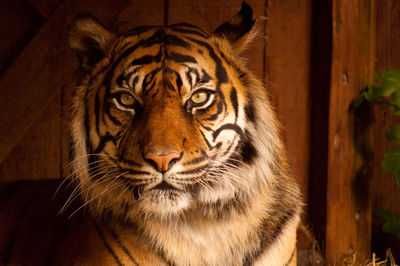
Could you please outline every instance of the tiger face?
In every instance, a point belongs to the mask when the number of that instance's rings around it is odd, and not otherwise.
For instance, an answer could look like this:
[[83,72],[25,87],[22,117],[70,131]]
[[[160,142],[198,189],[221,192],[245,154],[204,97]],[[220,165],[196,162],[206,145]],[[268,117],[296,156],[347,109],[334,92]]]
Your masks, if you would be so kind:
[[[251,100],[259,96],[250,95],[258,93],[256,83],[240,61],[238,55],[245,45],[254,22],[250,9],[244,6],[238,15],[211,34],[193,25],[181,24],[163,27],[143,27],[135,29],[121,36],[117,36],[104,28],[91,18],[86,16],[78,18],[71,30],[70,45],[81,59],[81,65],[88,71],[88,77],[79,88],[73,107],[74,166],[83,198],[98,213],[107,212],[126,220],[142,214],[160,217],[178,216],[187,213],[208,210],[212,212],[207,206],[223,206],[226,202],[239,201],[255,193],[257,184],[265,182],[253,169],[255,164],[268,164],[270,159],[259,161],[259,153],[255,147],[256,126],[254,122],[255,112]],[[270,132],[275,130],[275,122],[267,115],[265,119],[270,119]],[[273,146],[275,141],[267,141],[266,145]],[[263,135],[269,137],[268,129]],[[267,172],[272,170],[265,166]]]

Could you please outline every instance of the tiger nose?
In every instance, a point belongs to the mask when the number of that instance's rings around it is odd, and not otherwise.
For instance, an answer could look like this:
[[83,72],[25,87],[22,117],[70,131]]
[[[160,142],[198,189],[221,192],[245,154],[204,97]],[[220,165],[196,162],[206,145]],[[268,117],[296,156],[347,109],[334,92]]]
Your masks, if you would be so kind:
[[163,173],[169,170],[172,166],[180,157],[181,156],[177,153],[173,152],[174,153],[163,154],[145,153],[144,158],[153,162],[157,167],[158,171]]

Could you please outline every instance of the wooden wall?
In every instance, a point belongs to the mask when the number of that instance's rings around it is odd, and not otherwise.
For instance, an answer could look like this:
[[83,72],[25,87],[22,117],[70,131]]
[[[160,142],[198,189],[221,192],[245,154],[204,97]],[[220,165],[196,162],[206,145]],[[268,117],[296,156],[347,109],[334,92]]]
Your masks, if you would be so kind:
[[[385,138],[385,133],[389,126],[395,123],[400,124],[400,119],[393,116],[390,108],[374,107],[373,114],[374,154],[375,152],[373,167],[374,165],[372,184],[373,191],[371,200],[373,209],[383,208],[391,210],[400,215],[400,190],[395,181],[392,175],[382,173],[381,166],[383,155],[391,146]],[[376,61],[375,65],[376,71],[382,71],[391,68],[395,68],[400,69],[400,1],[391,0],[385,1],[378,1],[376,7],[376,14],[377,18],[376,25]],[[383,224],[382,220],[376,216],[372,216],[372,249],[382,254],[387,247],[396,247],[395,252],[397,256],[397,260],[400,260],[400,248],[399,241],[392,235],[384,234],[380,232]]]
[[[303,219],[317,237],[328,262],[333,262],[352,249],[363,259],[369,256],[371,245],[374,251],[382,252],[388,246],[400,248],[391,237],[380,232],[381,221],[374,216],[372,210],[383,207],[400,212],[400,195],[391,177],[381,175],[379,168],[386,143],[383,130],[392,119],[388,111],[375,110],[370,136],[375,137],[365,145],[373,145],[375,151],[370,178],[359,179],[355,172],[368,163],[364,157],[353,159],[358,152],[353,137],[356,127],[353,114],[348,108],[353,96],[370,82],[373,71],[394,67],[400,68],[400,1],[389,0],[374,6],[374,0],[341,1],[337,0],[247,0],[255,12],[256,24],[259,34],[244,55],[249,59],[248,66],[266,85],[282,125],[282,137],[286,145],[293,172],[300,185],[307,203]],[[73,90],[83,75],[76,58],[68,47],[66,38],[68,26],[78,12],[91,13],[105,25],[119,32],[141,25],[165,25],[180,22],[194,23],[210,31],[238,12],[241,2],[237,0],[205,0],[201,1],[167,0],[128,1],[124,0],[0,0],[0,107],[0,180],[59,178],[68,176],[68,111]],[[370,197],[358,197],[352,183],[362,188]],[[305,237],[300,236],[300,247],[305,250],[310,247]],[[369,192],[371,182],[373,189]]]

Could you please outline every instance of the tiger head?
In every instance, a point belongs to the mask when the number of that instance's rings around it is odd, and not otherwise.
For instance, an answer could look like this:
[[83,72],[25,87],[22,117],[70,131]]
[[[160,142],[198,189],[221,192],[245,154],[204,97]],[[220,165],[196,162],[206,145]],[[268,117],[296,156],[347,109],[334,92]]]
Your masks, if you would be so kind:
[[216,208],[224,208],[225,204],[242,201],[257,195],[258,188],[267,183],[276,170],[279,152],[282,148],[276,131],[277,126],[263,87],[245,67],[239,55],[252,36],[253,17],[251,8],[245,2],[236,16],[216,29],[213,33],[208,33],[196,26],[187,24],[178,24],[162,27],[139,27],[119,36],[109,31],[88,16],[79,16],[71,27],[69,39],[70,45],[80,59],[81,65],[88,73],[87,77],[79,88],[74,99],[72,116],[73,158],[74,173],[77,178],[82,198],[98,215],[106,212],[126,220],[133,220],[140,214],[168,218],[196,212],[211,216],[217,213]]

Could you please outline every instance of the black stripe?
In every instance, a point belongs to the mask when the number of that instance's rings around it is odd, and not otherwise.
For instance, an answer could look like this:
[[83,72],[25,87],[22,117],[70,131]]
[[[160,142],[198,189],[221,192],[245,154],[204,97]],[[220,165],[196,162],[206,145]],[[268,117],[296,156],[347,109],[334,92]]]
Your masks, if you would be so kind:
[[142,33],[149,31],[155,28],[154,26],[140,26],[142,27],[138,27],[131,30],[124,34],[125,37],[127,37],[141,34]]
[[118,245],[124,252],[129,258],[131,262],[138,266],[139,266],[139,264],[135,259],[133,256],[121,241],[117,235],[114,231],[115,230],[109,229],[111,228],[106,227],[110,233],[116,241]]
[[188,48],[188,50],[191,46],[191,45],[182,39],[176,36],[172,35],[166,35],[164,41],[166,45],[180,46],[181,47]]
[[200,130],[200,132],[202,136],[206,143],[207,147],[211,150],[213,147],[212,146],[207,139],[203,132]]
[[135,76],[132,82],[131,87],[134,91],[136,88],[136,86],[138,82],[139,76],[137,76],[139,75]]
[[235,123],[237,122],[238,114],[238,105],[237,92],[235,88],[236,87],[232,87],[230,94],[231,103],[234,109],[235,115]]
[[[133,75],[137,73],[142,68],[138,67],[137,67],[132,70],[133,71],[128,72],[124,72],[119,75],[116,79],[116,82],[119,87],[129,86],[133,88],[134,88],[135,84],[135,82],[131,82],[134,84],[128,84],[132,76]],[[136,79],[138,78],[136,74],[135,80]]]
[[173,61],[180,63],[194,63],[196,64],[197,62],[195,58],[191,56],[187,55],[180,54],[172,52],[171,52],[167,54],[167,59]]
[[123,265],[119,258],[111,247],[106,240],[103,234],[100,229],[96,224],[95,227],[95,228],[100,238],[102,239],[103,243],[108,250],[114,258],[116,263],[121,266],[123,266]]
[[204,171],[204,167],[205,169],[208,165],[207,163],[206,165],[193,169],[185,171],[178,172],[177,174],[185,175],[192,174],[200,173],[200,172]]
[[99,136],[100,138],[100,142],[98,146],[96,148],[94,153],[100,153],[104,148],[107,142],[113,141],[114,142],[115,137],[111,135],[107,132],[105,136]]
[[[217,112],[212,115],[209,117],[204,120],[211,121],[215,121],[222,112],[223,110],[223,106],[221,101],[219,101],[217,105]],[[211,106],[205,109],[199,110],[197,111],[200,112],[204,110],[205,111],[206,111],[213,105],[209,105]]]
[[139,171],[131,169],[121,168],[121,169],[125,171],[129,171],[129,174],[138,175],[148,175],[151,173],[143,171]]
[[199,82],[202,83],[206,83],[210,81],[211,79],[211,78],[207,72],[203,69],[202,70],[202,76]]
[[108,117],[115,125],[120,126],[122,125],[120,121],[115,117],[111,114],[111,108],[115,108],[113,104],[111,103],[109,103],[107,104],[106,113]]
[[[153,78],[150,82],[150,84],[146,84],[146,87],[143,86],[144,91],[144,95],[148,95],[153,89],[155,87],[157,83],[155,79]],[[148,86],[150,87],[147,87]],[[157,91],[156,92],[157,94]],[[153,97],[154,99],[154,96]]]
[[156,62],[154,63],[158,63],[161,62],[162,56],[162,49],[160,48],[159,52],[155,55],[146,55],[139,58],[133,60],[129,65],[130,66],[136,66],[140,65],[141,66],[150,64]]
[[199,163],[205,160],[207,158],[204,156],[200,157],[199,157],[192,160],[188,162],[184,163],[184,165],[191,165]]
[[94,108],[95,108],[93,117],[94,117],[95,120],[96,132],[101,132],[99,131],[100,111],[100,105],[101,105],[100,101],[100,97],[99,95],[101,88],[100,88],[96,91],[95,100],[95,104]]
[[222,65],[222,61],[221,60],[216,54],[213,48],[207,43],[203,41],[195,39],[190,37],[185,37],[188,39],[196,43],[201,46],[205,47],[208,51],[212,59],[215,61],[216,65],[216,76],[218,80],[218,88],[221,83],[225,83],[228,81],[228,77],[227,73],[225,69]]
[[179,95],[181,98],[181,91],[183,83],[181,78],[179,74],[180,73],[175,72],[176,78],[176,85],[178,89]]
[[245,131],[242,139],[238,146],[236,148],[236,152],[232,157],[232,163],[236,164],[237,160],[239,160],[247,164],[251,164],[258,155],[257,149],[255,147],[253,143],[254,142],[252,137],[250,133],[246,131]]
[[157,75],[161,70],[161,68],[157,68],[153,70],[144,77],[142,84],[143,92],[146,94],[148,94],[150,90],[151,89],[147,88],[149,85],[154,79],[155,75]]
[[199,73],[197,69],[196,68],[188,67],[189,72],[188,70],[187,75],[189,75],[190,79],[191,86],[192,84],[192,79],[190,74],[192,74],[193,73],[195,77],[194,83],[195,85],[198,84],[199,80]]
[[113,63],[111,68],[106,75],[104,81],[106,88],[110,88],[112,78],[114,75],[115,68],[118,66],[121,61],[125,59],[132,53],[137,49],[140,47],[149,47],[156,44],[161,44],[164,40],[165,34],[163,30],[159,28],[159,30],[155,32],[152,36],[146,39],[143,39],[138,42],[125,50]]
[[248,121],[249,119],[249,121],[254,123],[255,121],[255,114],[254,107],[252,103],[247,104],[244,108],[245,114]]
[[[285,205],[284,207],[282,203],[278,203],[270,208],[277,210],[275,212],[270,214],[270,216],[266,218],[262,223],[259,229],[258,237],[260,241],[260,245],[258,247],[256,251],[250,253],[246,256],[245,261],[243,265],[252,265],[263,253],[269,246],[273,244],[281,233],[283,228],[287,223],[290,218],[292,218],[295,212],[294,208],[284,211]],[[279,219],[276,224],[272,222],[269,217],[279,217]]]
[[144,181],[151,182],[156,180],[156,178],[146,179],[139,179],[135,178],[135,179],[130,178],[121,176],[119,179],[126,184],[130,186],[135,186]]
[[215,141],[218,136],[222,131],[227,130],[232,130],[234,131],[241,136],[243,135],[243,131],[242,130],[238,125],[234,124],[225,124],[219,128],[214,132],[213,133],[213,140]]
[[131,166],[142,167],[142,165],[136,162],[135,162],[132,160],[120,157],[118,159],[119,162],[127,164]]
[[119,75],[116,79],[116,84],[120,87],[124,87],[124,84],[126,84],[126,81],[128,78],[129,77],[124,74],[126,73],[123,73]]
[[[86,142],[85,144],[86,144],[87,153],[90,154],[91,154],[93,149],[90,139],[90,122],[88,106],[85,104],[85,116],[84,120],[85,126]],[[86,104],[88,102],[88,94],[89,90],[86,90],[85,101],[85,102]]]

